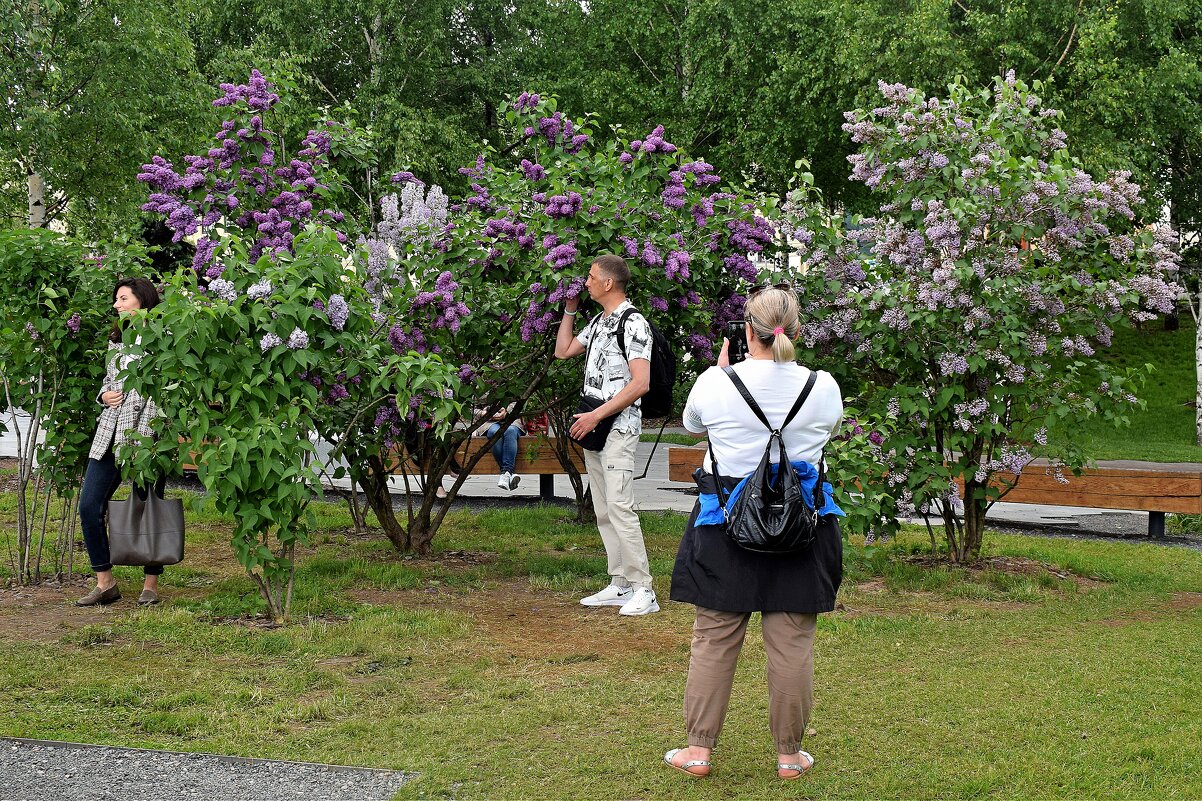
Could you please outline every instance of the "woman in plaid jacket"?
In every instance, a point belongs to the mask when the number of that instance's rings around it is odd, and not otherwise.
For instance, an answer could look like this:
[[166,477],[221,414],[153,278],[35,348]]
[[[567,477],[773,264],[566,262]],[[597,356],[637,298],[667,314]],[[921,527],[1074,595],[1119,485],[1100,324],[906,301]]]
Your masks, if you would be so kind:
[[[76,602],[77,606],[107,605],[119,600],[121,595],[112,572],[106,523],[107,505],[122,481],[114,456],[115,450],[128,439],[131,430],[146,436],[151,436],[150,421],[159,414],[155,404],[134,391],[124,392],[118,376],[135,356],[127,354],[121,340],[121,322],[135,311],[153,308],[161,300],[156,287],[145,278],[124,278],[115,285],[112,305],[120,317],[110,334],[105,379],[96,401],[103,406],[99,417],[80,494],[79,512],[84,539],[91,565],[97,576],[97,586]],[[157,583],[163,567],[145,567],[145,583],[137,603],[144,606],[158,603]],[[155,493],[162,494],[161,479]]]

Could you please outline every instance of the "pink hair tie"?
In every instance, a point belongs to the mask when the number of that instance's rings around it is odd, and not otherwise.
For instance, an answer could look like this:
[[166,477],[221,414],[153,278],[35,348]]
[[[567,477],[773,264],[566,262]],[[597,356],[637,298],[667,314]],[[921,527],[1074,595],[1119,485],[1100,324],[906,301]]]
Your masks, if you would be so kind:
[[773,329],[773,334],[775,335],[779,335],[785,333],[783,328],[781,327],[777,327]]

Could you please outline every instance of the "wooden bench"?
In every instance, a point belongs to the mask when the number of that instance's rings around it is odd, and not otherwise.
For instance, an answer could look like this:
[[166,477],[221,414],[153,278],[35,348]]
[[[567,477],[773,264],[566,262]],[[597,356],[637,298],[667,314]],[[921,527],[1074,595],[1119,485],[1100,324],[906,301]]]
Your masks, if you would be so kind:
[[[1048,470],[1045,462],[1038,460],[1027,467],[1001,502],[1075,507],[1135,510],[1149,512],[1149,537],[1164,537],[1166,513],[1202,514],[1202,464],[1163,464],[1147,462],[1108,462],[1075,476],[1066,471],[1061,482]],[[668,451],[670,481],[692,483],[692,472],[702,464],[706,452],[704,444],[692,447],[670,447]],[[1001,488],[1015,479],[1014,474],[1002,473],[993,477],[993,485]]]
[[[564,467],[560,464],[555,448],[557,444],[555,436],[537,434],[521,436],[518,441],[518,451],[514,473],[520,475],[538,475],[540,498],[549,501],[554,499],[554,476],[566,474]],[[460,464],[466,464],[470,456],[486,446],[488,437],[471,437],[463,442],[456,452],[456,461]],[[470,472],[479,475],[500,475],[501,470],[490,451],[483,455]],[[569,442],[569,453],[572,463],[581,474],[586,473],[582,449],[575,442]]]
[[[514,474],[538,475],[540,496],[544,500],[554,500],[554,476],[566,474],[555,452],[556,437],[543,435],[524,435],[518,439],[518,450]],[[469,455],[484,447],[487,442],[486,437],[472,437],[462,443],[456,454],[456,461],[460,464],[465,464]],[[473,474],[498,475],[502,472],[489,451],[480,459],[472,470]],[[570,443],[569,454],[573,464],[582,475],[586,472],[582,450],[576,443]],[[182,466],[184,471],[195,471],[195,455],[193,451]],[[400,464],[395,458],[390,468],[397,469]],[[181,437],[181,443],[187,441]]]
[[[1038,461],[1026,467],[1012,488],[1001,500],[1007,503],[1043,504],[1057,506],[1135,510],[1149,512],[1148,536],[1157,538],[1165,536],[1165,513],[1202,514],[1202,465],[1137,462],[1109,462],[1084,471],[1079,477],[1065,471],[1063,481],[1058,481],[1043,462]],[[1015,475],[1002,473],[994,476],[991,483],[1000,488],[1015,480]]]

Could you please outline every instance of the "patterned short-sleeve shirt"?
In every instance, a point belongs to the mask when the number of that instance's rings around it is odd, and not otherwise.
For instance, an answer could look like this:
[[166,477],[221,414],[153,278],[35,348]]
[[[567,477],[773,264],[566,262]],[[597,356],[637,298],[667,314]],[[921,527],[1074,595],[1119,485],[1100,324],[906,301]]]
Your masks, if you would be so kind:
[[[644,359],[650,362],[652,351],[652,340],[649,323],[637,310],[626,320],[624,336],[627,354],[624,358],[617,336],[618,323],[624,312],[633,307],[629,301],[624,301],[609,316],[601,315],[596,318],[576,337],[586,348],[587,356],[584,381],[584,394],[606,401],[618,394],[632,379],[627,359]],[[641,434],[641,401],[637,401],[620,413],[614,423],[614,431]]]

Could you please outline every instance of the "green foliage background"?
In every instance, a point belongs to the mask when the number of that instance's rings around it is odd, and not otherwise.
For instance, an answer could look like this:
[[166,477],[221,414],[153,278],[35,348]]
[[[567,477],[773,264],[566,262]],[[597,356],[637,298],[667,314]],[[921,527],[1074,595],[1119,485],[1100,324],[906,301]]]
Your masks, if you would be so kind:
[[131,227],[143,194],[133,174],[149,152],[194,152],[211,126],[203,117],[208,85],[243,78],[254,65],[274,81],[295,82],[300,89],[285,111],[295,129],[280,131],[290,139],[321,115],[335,116],[372,130],[380,158],[378,174],[365,167],[352,176],[366,212],[380,192],[379,176],[407,166],[454,193],[465,188],[456,168],[471,161],[483,139],[497,140],[503,97],[528,89],[559,95],[565,108],[592,108],[602,129],[614,123],[636,133],[662,123],[673,141],[729,178],[747,172],[772,189],[783,190],[795,160],[806,157],[825,196],[860,211],[867,197],[846,179],[850,144],[840,129],[843,111],[871,103],[877,78],[940,95],[956,74],[979,86],[1013,67],[1021,81],[1044,81],[1043,100],[1066,113],[1070,145],[1089,171],[1128,168],[1153,197],[1172,200],[1174,221],[1196,229],[1202,174],[1190,167],[1202,156],[1202,0],[1082,0],[1078,3],[977,1],[791,0],[765,5],[739,0],[666,1],[658,4],[556,0],[448,0],[403,4],[372,0],[187,0],[150,4],[119,0],[4,0],[0,21],[0,69],[9,102],[0,106],[0,221],[20,226],[25,215],[25,171],[30,165],[45,174],[54,217],[93,237]]

